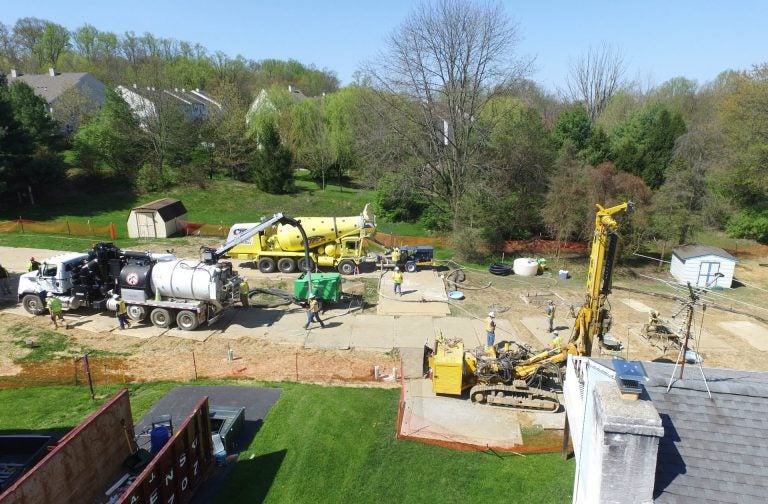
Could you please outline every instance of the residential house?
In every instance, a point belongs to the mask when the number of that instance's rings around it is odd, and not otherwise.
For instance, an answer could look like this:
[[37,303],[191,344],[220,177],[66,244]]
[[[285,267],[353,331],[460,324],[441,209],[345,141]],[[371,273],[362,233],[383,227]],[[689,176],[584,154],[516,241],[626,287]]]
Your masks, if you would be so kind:
[[128,104],[136,117],[143,123],[150,117],[157,114],[158,106],[161,100],[169,100],[165,103],[171,103],[179,107],[189,120],[199,120],[207,116],[213,110],[217,112],[222,110],[222,104],[198,89],[190,90],[183,88],[160,90],[153,87],[140,87],[134,84],[130,87],[121,85],[117,86],[116,91]]
[[643,363],[583,357],[569,357],[564,390],[567,416],[566,432],[570,431],[576,462],[573,502],[586,504],[619,503],[762,503],[768,494],[768,373],[701,367],[697,364],[680,365],[652,362]]
[[64,95],[70,90],[74,90],[84,97],[90,111],[94,112],[100,109],[104,101],[105,86],[91,74],[82,72],[68,72],[62,73],[50,68],[47,74],[23,74],[14,69],[11,70],[9,84],[17,80],[25,83],[31,87],[35,93],[46,101],[49,114],[55,119],[59,120],[64,131],[71,132],[78,127],[73,117],[62,117],[61,113],[57,115],[57,106]]
[[[246,124],[249,124],[252,117],[256,114],[263,110],[277,111],[276,107],[270,99],[266,90],[262,89],[252,103],[246,115]],[[293,99],[298,102],[307,98],[299,89],[292,85],[288,85],[288,91]]]

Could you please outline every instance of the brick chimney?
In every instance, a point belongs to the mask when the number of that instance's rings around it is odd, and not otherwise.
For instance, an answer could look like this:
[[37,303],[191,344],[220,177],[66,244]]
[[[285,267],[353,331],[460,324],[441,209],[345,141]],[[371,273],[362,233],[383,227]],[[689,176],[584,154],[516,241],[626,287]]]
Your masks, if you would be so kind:
[[594,382],[593,394],[584,398],[592,404],[585,404],[583,432],[574,488],[573,502],[588,504],[652,503],[653,496],[659,439],[663,437],[664,431],[658,412],[650,400],[642,396],[637,400],[625,400],[615,381]]

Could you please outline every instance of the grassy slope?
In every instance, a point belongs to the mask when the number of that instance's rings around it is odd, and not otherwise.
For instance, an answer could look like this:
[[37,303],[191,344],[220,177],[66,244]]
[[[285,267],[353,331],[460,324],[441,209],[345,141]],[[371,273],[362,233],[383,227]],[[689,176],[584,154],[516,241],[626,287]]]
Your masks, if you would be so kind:
[[398,390],[348,389],[287,385],[279,402],[272,408],[254,442],[242,455],[218,502],[432,502],[475,502],[488,500],[511,499],[516,502],[566,502],[570,500],[574,466],[573,461],[564,462],[558,454],[531,455],[526,457],[450,450],[408,441],[395,441]]
[[[253,442],[241,456],[218,502],[432,502],[465,502],[500,501],[548,503],[570,502],[574,461],[563,461],[558,454],[521,456],[447,450],[414,442],[394,440],[399,391],[290,384],[272,384],[284,388],[281,398],[269,413]],[[97,386],[97,401],[90,401],[87,386],[74,387],[48,387],[0,390],[0,432],[36,431],[41,432],[71,428],[91,413],[119,387]],[[129,385],[134,420],[138,420],[174,383],[163,383]]]

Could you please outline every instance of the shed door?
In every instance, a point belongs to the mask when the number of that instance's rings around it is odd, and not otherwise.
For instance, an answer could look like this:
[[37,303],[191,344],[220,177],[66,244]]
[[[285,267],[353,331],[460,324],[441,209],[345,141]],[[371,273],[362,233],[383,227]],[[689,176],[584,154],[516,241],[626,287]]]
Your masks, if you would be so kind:
[[[697,280],[696,285],[700,287],[705,287],[710,286],[710,282],[715,282],[715,275],[719,272],[720,266],[720,262],[701,262],[700,264],[698,276]],[[716,284],[713,283],[712,286]]]
[[154,213],[150,212],[135,212],[138,232],[138,238],[156,238],[156,235],[154,221]]

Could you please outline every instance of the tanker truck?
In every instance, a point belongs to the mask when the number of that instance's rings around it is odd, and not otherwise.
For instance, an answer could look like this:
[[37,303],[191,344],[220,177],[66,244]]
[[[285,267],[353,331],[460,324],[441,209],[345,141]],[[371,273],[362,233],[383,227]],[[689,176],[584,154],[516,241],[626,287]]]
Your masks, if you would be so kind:
[[[285,273],[313,269],[315,265],[335,268],[342,274],[352,274],[360,262],[365,259],[364,240],[373,234],[376,228],[375,219],[367,204],[360,215],[347,217],[296,217],[306,233],[309,250],[309,258],[305,257],[303,238],[296,225],[282,222],[264,229],[230,249],[225,256],[229,258],[252,261],[261,272],[268,273],[279,271]],[[227,243],[236,240],[238,236],[251,230],[258,223],[237,223],[230,228]]]
[[175,322],[181,330],[193,330],[201,323],[213,323],[225,310],[239,300],[239,284],[241,280],[229,262],[207,264],[203,261],[181,260],[170,254],[155,254],[120,250],[111,243],[98,243],[88,253],[66,253],[43,261],[39,270],[21,275],[17,296],[27,312],[38,315],[45,311],[46,297],[58,297],[62,302],[62,308],[67,311],[85,307],[101,310],[116,310],[118,294],[126,302],[129,319],[140,321],[149,318],[154,325],[161,328],[168,328]]

